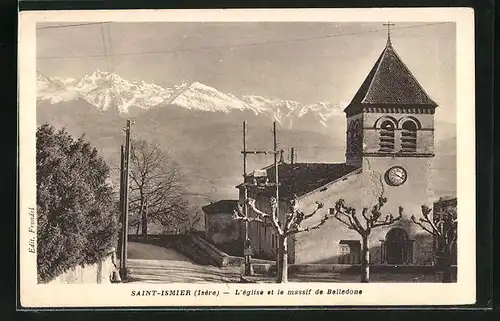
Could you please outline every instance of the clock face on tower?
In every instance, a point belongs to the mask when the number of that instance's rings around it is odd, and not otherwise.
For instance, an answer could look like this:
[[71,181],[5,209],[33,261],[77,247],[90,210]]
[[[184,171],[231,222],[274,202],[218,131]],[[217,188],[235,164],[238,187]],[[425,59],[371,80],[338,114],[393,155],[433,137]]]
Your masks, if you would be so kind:
[[407,171],[401,166],[394,166],[387,170],[385,177],[387,183],[392,186],[399,186],[405,183],[407,179]]

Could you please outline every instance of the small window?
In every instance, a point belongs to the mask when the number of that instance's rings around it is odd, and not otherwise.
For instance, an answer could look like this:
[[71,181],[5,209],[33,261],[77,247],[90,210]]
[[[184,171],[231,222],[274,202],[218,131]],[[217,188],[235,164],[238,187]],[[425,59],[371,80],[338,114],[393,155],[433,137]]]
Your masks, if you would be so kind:
[[348,244],[340,244],[339,251],[339,264],[348,264],[350,263],[349,260],[350,249]]
[[390,152],[394,151],[394,137],[395,127],[394,123],[388,120],[386,120],[382,122],[379,133],[380,133],[379,140],[379,151],[384,152]]
[[341,244],[340,246],[340,250],[341,254],[348,254],[350,253],[350,249],[348,245],[346,244]]
[[406,121],[402,126],[401,137],[402,151],[405,152],[416,152],[417,138],[417,128],[416,124],[412,121]]
[[338,264],[359,264],[361,256],[361,249],[360,242],[356,240],[341,240],[339,243],[339,249]]

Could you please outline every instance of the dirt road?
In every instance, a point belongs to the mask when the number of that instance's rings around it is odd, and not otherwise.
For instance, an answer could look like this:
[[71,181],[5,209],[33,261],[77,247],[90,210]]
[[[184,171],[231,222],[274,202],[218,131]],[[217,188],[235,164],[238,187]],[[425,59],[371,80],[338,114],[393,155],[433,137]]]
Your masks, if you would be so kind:
[[129,280],[126,282],[153,283],[215,283],[238,282],[240,275],[239,267],[234,267],[220,268],[213,266],[195,264],[188,258],[175,250],[154,245],[130,242],[128,249],[128,272]]

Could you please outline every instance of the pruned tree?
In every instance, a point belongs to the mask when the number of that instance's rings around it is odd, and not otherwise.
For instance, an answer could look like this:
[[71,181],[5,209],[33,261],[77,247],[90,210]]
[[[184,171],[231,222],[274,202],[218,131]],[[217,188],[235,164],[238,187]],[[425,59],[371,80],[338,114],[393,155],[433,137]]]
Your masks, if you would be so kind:
[[171,229],[185,221],[187,204],[183,197],[185,187],[179,166],[162,150],[157,143],[143,140],[133,140],[131,144],[130,170],[131,188],[129,207],[131,214],[130,226],[137,226],[137,234],[141,225],[142,235],[147,239],[148,229],[148,223],[155,223]]
[[340,199],[335,203],[335,207],[332,209],[333,215],[337,220],[345,225],[350,229],[357,232],[361,236],[362,242],[362,251],[361,266],[362,270],[361,277],[361,282],[365,283],[369,283],[369,266],[370,262],[369,249],[369,236],[374,228],[391,225],[402,218],[403,212],[403,208],[399,206],[399,215],[395,217],[391,214],[384,215],[381,211],[383,206],[387,203],[387,198],[380,196],[376,205],[375,205],[370,209],[366,207],[361,209],[361,217],[358,217],[356,209],[346,205],[344,199]]
[[452,272],[451,270],[453,258],[453,250],[456,245],[458,223],[457,218],[456,207],[446,207],[441,213],[431,213],[434,211],[426,205],[421,205],[422,216],[417,220],[413,214],[411,218],[413,223],[418,225],[423,230],[435,238],[437,242],[437,246],[436,250],[440,260],[438,260],[440,266],[438,267],[442,268],[443,274],[442,283],[448,283],[452,282]]
[[244,204],[238,204],[238,209],[234,211],[233,218],[244,221],[255,222],[272,226],[278,236],[278,256],[276,264],[277,268],[277,283],[284,283],[288,282],[288,237],[301,232],[309,231],[320,228],[330,217],[326,213],[317,224],[306,227],[303,226],[303,222],[311,218],[323,207],[323,203],[316,203],[316,208],[311,213],[306,214],[299,209],[297,197],[295,195],[288,201],[288,205],[285,210],[285,214],[280,218],[278,211],[278,200],[272,196],[270,199],[271,212],[267,213],[258,209],[255,203],[255,199],[247,198],[247,204],[254,212],[256,216],[245,216],[243,209]]

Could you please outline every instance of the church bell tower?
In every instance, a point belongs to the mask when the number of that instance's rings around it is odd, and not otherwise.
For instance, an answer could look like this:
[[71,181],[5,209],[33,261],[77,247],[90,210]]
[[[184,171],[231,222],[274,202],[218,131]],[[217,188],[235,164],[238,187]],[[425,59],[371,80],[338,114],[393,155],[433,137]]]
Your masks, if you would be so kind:
[[396,52],[393,46],[388,32],[387,43],[380,56],[350,103],[344,110],[347,120],[347,138],[346,163],[364,169],[368,168],[379,173],[388,189],[393,189],[399,197],[405,193],[420,193],[419,190],[427,194],[416,198],[427,199],[428,189],[432,186],[431,181],[431,170],[433,166],[434,148],[434,115],[437,105],[424,90]]

